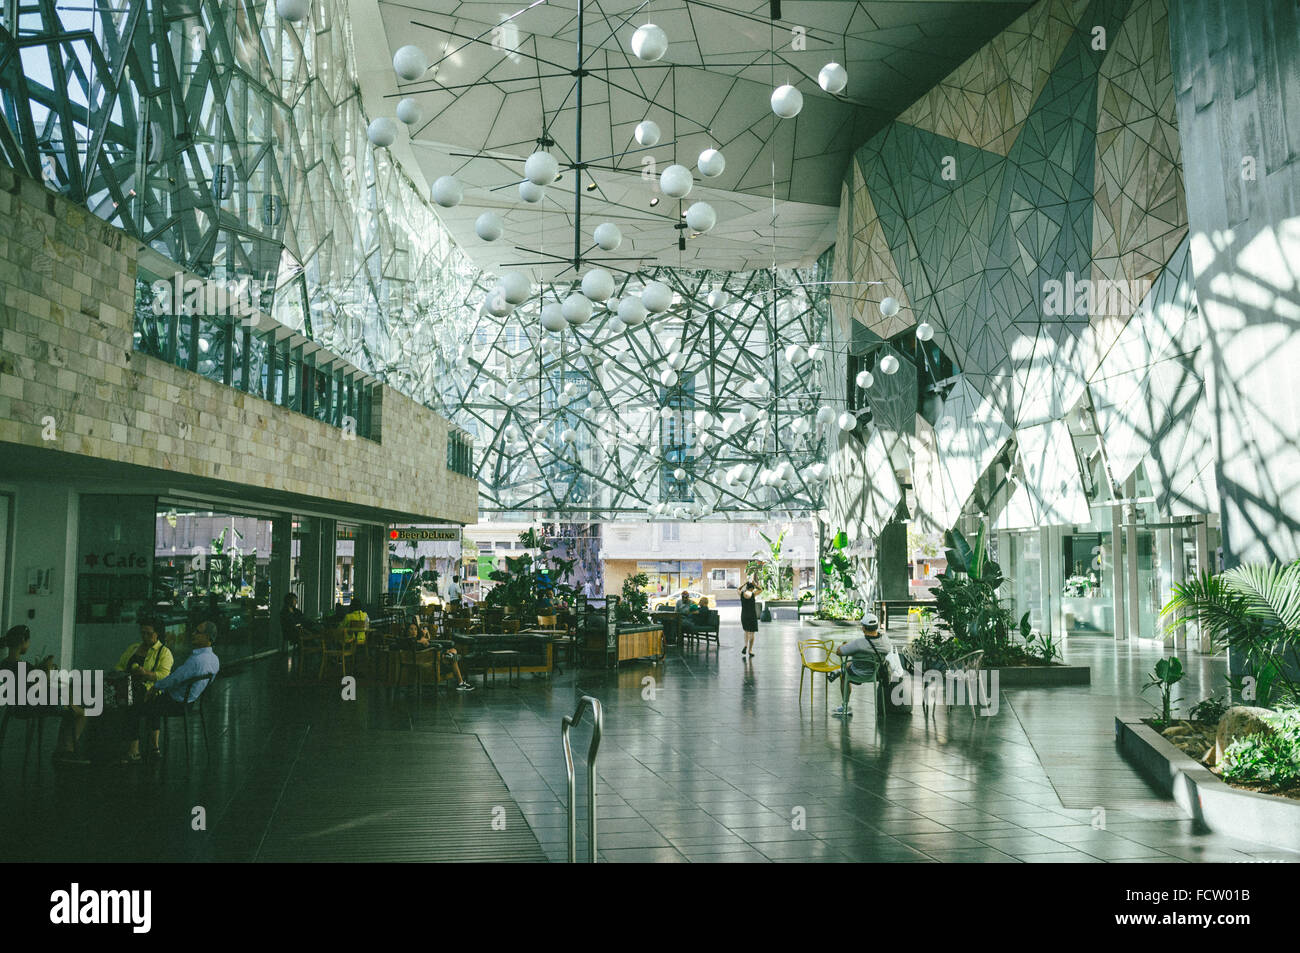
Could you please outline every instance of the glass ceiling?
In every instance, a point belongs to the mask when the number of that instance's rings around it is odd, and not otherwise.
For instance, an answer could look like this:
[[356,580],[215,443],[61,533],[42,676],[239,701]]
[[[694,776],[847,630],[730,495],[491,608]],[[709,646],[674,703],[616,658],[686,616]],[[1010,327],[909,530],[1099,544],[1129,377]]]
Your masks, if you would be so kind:
[[[368,143],[346,2],[314,0],[309,19],[295,25],[277,19],[274,4],[241,0],[109,0],[73,7],[16,0],[0,16],[0,156],[196,274],[229,280],[251,276],[264,290],[262,303],[277,320],[448,417],[473,436],[482,512],[593,518],[695,518],[768,513],[798,515],[819,509],[825,428],[812,422],[823,396],[819,342],[829,320],[829,252],[816,269],[710,273],[660,267],[621,278],[612,303],[655,279],[675,292],[671,309],[631,328],[600,308],[588,323],[556,333],[542,331],[535,302],[498,319],[484,305],[497,279],[474,268],[389,152]],[[548,301],[569,293],[563,284],[542,289]]]

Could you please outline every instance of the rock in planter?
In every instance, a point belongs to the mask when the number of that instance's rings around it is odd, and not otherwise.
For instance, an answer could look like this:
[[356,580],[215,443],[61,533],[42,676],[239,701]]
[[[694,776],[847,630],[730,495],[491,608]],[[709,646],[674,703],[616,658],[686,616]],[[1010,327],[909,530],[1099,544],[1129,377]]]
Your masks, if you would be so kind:
[[1215,742],[1215,764],[1222,764],[1224,753],[1234,740],[1251,734],[1273,735],[1274,729],[1263,720],[1263,716],[1274,714],[1270,709],[1248,706],[1234,706],[1223,715],[1218,724]]

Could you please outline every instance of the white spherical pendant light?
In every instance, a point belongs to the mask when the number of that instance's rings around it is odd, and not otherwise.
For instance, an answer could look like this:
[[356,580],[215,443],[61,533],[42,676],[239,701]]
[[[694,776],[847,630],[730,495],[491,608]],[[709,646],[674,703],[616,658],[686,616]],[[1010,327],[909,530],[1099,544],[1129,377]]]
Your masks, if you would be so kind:
[[276,13],[280,19],[290,22],[299,22],[306,17],[310,6],[309,0],[276,0]]
[[808,432],[810,428],[810,424],[807,417],[796,417],[790,426],[791,431],[796,435],[802,435]]
[[820,71],[818,77],[819,84],[824,91],[833,94],[839,94],[846,88],[848,80],[847,72],[843,66],[834,62],[825,65]]
[[559,164],[555,157],[548,152],[538,151],[530,155],[525,162],[524,175],[527,180],[538,186],[545,186],[554,182],[559,174]]
[[934,329],[929,323],[923,322],[916,327],[916,335],[917,339],[923,342],[929,342],[934,336]]
[[722,153],[716,149],[710,148],[703,151],[699,156],[697,162],[697,167],[703,177],[708,178],[713,178],[722,174],[725,169],[725,159]]
[[696,427],[701,430],[706,430],[712,427],[714,422],[713,414],[706,410],[700,410],[695,413],[694,418]]
[[573,293],[566,297],[562,306],[563,316],[570,325],[579,326],[586,323],[592,315],[592,304],[590,300],[580,293]]
[[531,437],[534,442],[540,442],[544,440],[548,432],[548,428],[546,424],[542,423],[538,423],[531,431]]
[[628,296],[620,300],[617,313],[619,320],[629,327],[640,325],[646,320],[648,312],[640,297]]
[[545,188],[530,181],[526,180],[519,184],[519,194],[522,201],[531,204],[535,204],[543,200],[545,193]]
[[621,334],[625,329],[625,324],[615,315],[611,316],[605,327],[607,331],[611,336]]
[[475,221],[475,231],[480,239],[491,242],[499,239],[504,231],[504,223],[498,214],[489,211],[481,214]]
[[716,310],[725,308],[731,301],[729,293],[721,289],[716,289],[708,294],[706,301],[710,309]]
[[544,306],[541,310],[541,323],[544,329],[550,332],[558,332],[564,330],[567,326],[567,322],[564,317],[561,305],[557,303],[551,303]]
[[398,76],[404,81],[415,81],[421,78],[428,68],[428,60],[421,48],[415,45],[411,44],[403,46],[396,51],[393,58],[393,67]]
[[657,281],[650,281],[645,284],[641,297],[641,302],[650,313],[658,314],[666,311],[671,307],[673,295],[671,289],[664,283]]
[[675,370],[681,371],[685,366],[687,361],[686,355],[681,352],[675,352],[668,357],[667,364]]
[[879,367],[882,373],[889,375],[895,374],[899,368],[899,364],[898,360],[893,354],[883,356],[880,362]]
[[662,385],[666,387],[672,387],[676,385],[678,381],[678,373],[670,368],[662,371],[659,378]]
[[668,166],[660,175],[660,189],[667,196],[678,199],[686,197],[690,192],[693,186],[693,179],[689,170],[683,166],[675,164]]
[[421,121],[422,112],[418,104],[413,98],[407,97],[399,101],[396,107],[395,113],[398,120],[409,126],[417,124]]
[[824,359],[825,353],[824,347],[818,343],[809,344],[807,351],[807,356],[810,361],[819,363]]
[[617,250],[621,244],[623,236],[620,229],[613,223],[605,222],[597,226],[593,233],[593,238],[598,247],[605,251]]
[[507,301],[514,305],[522,304],[530,297],[532,292],[530,279],[524,274],[517,271],[503,273],[500,279],[499,286]]
[[855,382],[858,387],[865,389],[870,388],[874,382],[874,377],[869,371],[863,370],[856,375]]
[[367,137],[372,144],[378,147],[388,147],[396,140],[397,128],[393,120],[385,116],[381,116],[371,121],[367,128]]
[[589,271],[582,279],[581,286],[583,294],[592,301],[603,302],[613,295],[615,288],[615,283],[611,274],[606,269],[596,268]]
[[802,362],[806,356],[803,348],[797,344],[790,344],[784,351],[786,359],[792,366]]
[[689,206],[685,213],[687,225],[696,232],[707,233],[716,225],[717,217],[715,211],[708,203],[700,201]]
[[680,482],[684,481],[687,475],[684,468],[678,467],[673,472],[674,479]]
[[463,188],[457,179],[452,176],[442,176],[434,181],[431,191],[431,195],[435,203],[442,207],[456,207],[463,199]]
[[778,117],[785,119],[793,118],[798,115],[802,108],[803,98],[799,90],[791,85],[787,84],[779,87],[771,94],[771,108]]
[[740,413],[741,418],[745,424],[752,424],[758,417],[758,409],[752,405],[747,404],[742,406]]
[[886,297],[880,302],[879,309],[882,315],[886,317],[893,317],[900,311],[900,305],[897,299],[892,297]]
[[850,412],[846,411],[840,414],[837,419],[837,425],[841,431],[851,431],[857,426],[857,416]]
[[653,62],[662,58],[666,52],[668,45],[668,39],[665,32],[655,24],[644,24],[636,29],[631,40],[631,50],[637,58],[646,62]]
[[827,425],[835,419],[835,411],[830,406],[824,406],[819,408],[816,414],[816,423],[823,426]]
[[576,442],[578,434],[572,429],[565,429],[561,434],[561,440],[567,444],[572,444]]
[[705,432],[698,434],[696,441],[699,447],[706,450],[712,443],[713,439],[712,435],[707,432]]
[[647,119],[642,121],[635,127],[634,136],[638,144],[644,147],[652,147],[658,144],[662,136],[660,127],[652,120]]
[[503,290],[499,288],[489,296],[486,303],[487,311],[495,317],[507,317],[513,312],[514,306],[506,299]]

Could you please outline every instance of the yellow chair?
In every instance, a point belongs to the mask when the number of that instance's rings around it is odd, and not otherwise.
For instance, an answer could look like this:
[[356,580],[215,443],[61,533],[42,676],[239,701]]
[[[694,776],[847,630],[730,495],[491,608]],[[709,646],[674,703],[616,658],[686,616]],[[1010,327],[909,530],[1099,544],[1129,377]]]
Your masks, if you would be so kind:
[[833,640],[811,639],[797,642],[801,658],[800,689],[800,698],[802,698],[802,689],[805,670],[814,674],[810,680],[810,705],[815,697],[815,674],[820,673],[827,675],[842,668],[842,659],[834,653],[835,644]]

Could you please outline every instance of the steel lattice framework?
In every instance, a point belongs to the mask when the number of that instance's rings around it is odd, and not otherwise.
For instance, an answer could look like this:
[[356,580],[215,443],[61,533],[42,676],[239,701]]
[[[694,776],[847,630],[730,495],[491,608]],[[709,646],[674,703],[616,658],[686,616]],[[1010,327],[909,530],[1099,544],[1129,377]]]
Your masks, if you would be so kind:
[[[189,272],[226,281],[252,277],[263,290],[262,305],[279,321],[465,427],[477,438],[475,467],[485,512],[549,513],[586,519],[642,514],[655,502],[695,504],[694,514],[804,513],[819,508],[818,484],[807,472],[824,458],[824,437],[809,417],[822,398],[819,365],[805,356],[790,364],[785,349],[820,341],[828,319],[827,268],[726,273],[660,268],[623,276],[618,294],[638,293],[646,280],[665,281],[677,295],[671,311],[640,327],[618,329],[607,311],[559,336],[541,332],[535,303],[499,320],[481,307],[495,279],[482,274],[457,247],[429,203],[388,153],[368,144],[346,2],[315,0],[308,20],[295,25],[277,19],[274,4],[247,0],[102,0],[64,7],[51,0],[0,0],[0,158],[80,203]],[[661,376],[673,351],[682,355],[676,383],[664,387]],[[730,303],[711,308],[708,294],[725,291]],[[543,296],[549,301],[570,289],[555,284]],[[700,426],[698,411],[712,414],[711,426]],[[764,486],[763,473],[782,475]]]
[[[820,508],[819,480],[808,469],[825,458],[824,434],[811,417],[822,401],[822,376],[819,361],[806,355],[809,345],[822,339],[829,316],[829,296],[819,268],[806,271],[701,272],[660,267],[622,278],[617,295],[636,294],[649,279],[663,282],[675,291],[673,308],[644,325],[627,328],[607,309],[588,324],[553,336],[540,328],[537,302],[502,319],[481,313],[472,340],[457,351],[444,378],[443,405],[456,408],[452,419],[475,435],[483,510],[517,513],[586,513],[596,518],[643,515],[653,503],[692,504],[691,516],[774,511],[799,515]],[[541,302],[562,299],[571,289],[563,284],[544,286]],[[680,368],[671,387],[662,380],[674,353]],[[779,485],[762,485],[763,471],[782,473]]]

